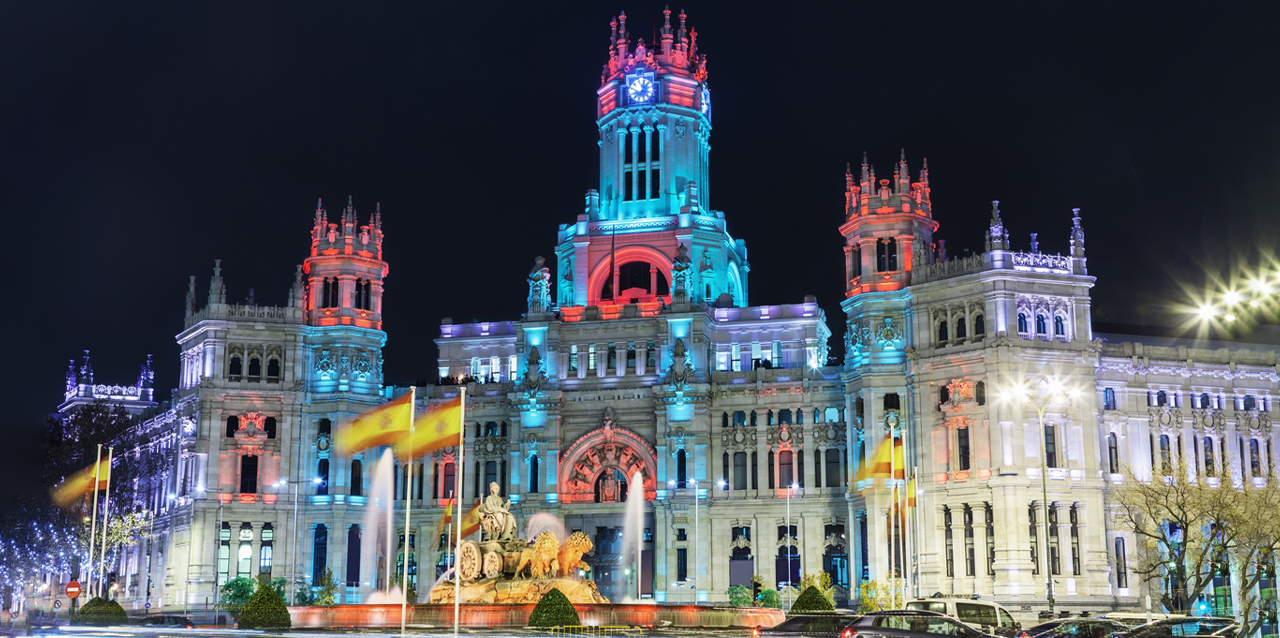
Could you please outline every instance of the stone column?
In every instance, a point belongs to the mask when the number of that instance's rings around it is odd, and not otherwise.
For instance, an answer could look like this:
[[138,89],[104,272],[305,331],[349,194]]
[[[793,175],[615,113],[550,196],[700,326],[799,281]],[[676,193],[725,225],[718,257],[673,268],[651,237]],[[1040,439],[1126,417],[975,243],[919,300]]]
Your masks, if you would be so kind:
[[1061,568],[1060,573],[1064,591],[1060,593],[1055,587],[1055,597],[1059,594],[1076,595],[1076,580],[1073,568],[1073,547],[1071,533],[1072,528],[1070,518],[1073,503],[1065,502],[1059,502],[1054,504],[1057,511],[1058,527],[1058,539]]
[[987,539],[987,514],[985,501],[969,504],[973,510],[974,542],[974,570],[973,589],[974,593],[985,595],[990,593],[986,586],[990,579],[988,568]]

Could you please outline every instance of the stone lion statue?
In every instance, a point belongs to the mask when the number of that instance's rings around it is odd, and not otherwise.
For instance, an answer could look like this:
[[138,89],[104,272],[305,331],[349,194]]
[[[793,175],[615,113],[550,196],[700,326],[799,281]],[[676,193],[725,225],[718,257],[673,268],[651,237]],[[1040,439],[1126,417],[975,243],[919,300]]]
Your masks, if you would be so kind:
[[589,536],[583,532],[578,531],[569,536],[559,549],[558,565],[562,576],[571,578],[576,576],[575,571],[580,568],[589,571],[590,567],[586,562],[582,561],[582,556],[593,549],[593,544]]
[[557,553],[560,544],[554,534],[549,531],[543,531],[536,536],[532,545],[521,552],[520,558],[513,577],[517,579],[522,578],[527,567],[530,578],[537,579],[555,575],[558,568]]

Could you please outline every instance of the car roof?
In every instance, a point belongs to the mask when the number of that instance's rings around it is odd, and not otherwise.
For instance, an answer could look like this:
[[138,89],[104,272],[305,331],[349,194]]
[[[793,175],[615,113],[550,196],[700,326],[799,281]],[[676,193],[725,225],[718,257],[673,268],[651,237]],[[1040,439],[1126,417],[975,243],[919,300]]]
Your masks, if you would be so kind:
[[883,611],[870,612],[864,615],[866,616],[880,616],[903,615],[928,615],[944,617],[950,617],[943,614],[926,610],[887,610]]

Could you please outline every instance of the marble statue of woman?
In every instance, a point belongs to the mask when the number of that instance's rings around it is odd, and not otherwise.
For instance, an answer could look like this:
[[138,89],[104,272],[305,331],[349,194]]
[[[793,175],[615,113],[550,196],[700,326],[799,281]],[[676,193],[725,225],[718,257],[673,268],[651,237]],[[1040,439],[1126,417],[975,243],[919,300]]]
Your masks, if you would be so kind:
[[492,527],[486,528],[493,531],[492,537],[487,540],[507,541],[515,537],[516,529],[516,523],[514,515],[509,512],[510,501],[502,498],[500,494],[500,485],[496,482],[491,482],[489,486],[490,493],[484,500],[477,510],[482,519],[488,517],[492,519]]

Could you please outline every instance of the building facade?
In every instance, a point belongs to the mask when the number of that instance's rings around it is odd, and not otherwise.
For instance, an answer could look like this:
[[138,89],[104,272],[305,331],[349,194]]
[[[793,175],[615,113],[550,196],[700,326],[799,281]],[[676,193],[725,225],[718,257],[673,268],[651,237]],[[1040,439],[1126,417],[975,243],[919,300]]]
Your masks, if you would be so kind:
[[[156,454],[163,489],[148,492],[158,538],[122,562],[122,602],[176,609],[215,600],[218,585],[238,576],[287,577],[291,593],[333,572],[341,602],[362,602],[405,559],[422,594],[449,565],[449,544],[438,528],[446,499],[470,503],[496,482],[529,532],[553,519],[593,537],[596,550],[586,558],[603,593],[615,601],[637,595],[662,601],[724,601],[731,585],[782,587],[806,574],[830,573],[841,602],[856,596],[861,582],[901,579],[908,595],[983,595],[1029,616],[1043,608],[1050,576],[1061,609],[1135,608],[1146,589],[1132,573],[1132,538],[1119,528],[1107,497],[1126,463],[1148,474],[1171,454],[1192,454],[1202,475],[1268,480],[1278,436],[1270,422],[1271,393],[1280,389],[1274,349],[1197,349],[1196,343],[1141,343],[1093,334],[1084,232],[1078,210],[1060,219],[1071,248],[1065,256],[1013,248],[995,204],[981,254],[950,258],[935,233],[927,165],[914,178],[904,155],[884,180],[866,160],[846,177],[844,363],[829,360],[831,329],[814,297],[773,306],[750,306],[748,248],[729,233],[729,216],[710,207],[711,91],[696,32],[667,10],[658,43],[631,42],[624,15],[612,24],[610,52],[596,96],[600,182],[586,193],[583,211],[557,229],[551,264],[539,256],[527,276],[526,313],[506,321],[440,325],[437,383],[417,390],[421,410],[468,393],[464,449],[444,449],[418,465],[389,469],[396,522],[412,506],[413,529],[395,528],[391,543],[370,541],[378,449],[343,458],[330,445],[333,428],[405,391],[382,379],[383,235],[378,211],[363,226],[350,202],[336,224],[317,206],[309,250],[285,307],[227,303],[219,263],[202,306],[192,277],[183,332],[180,386],[172,404],[130,431],[135,447]],[[1037,409],[1013,393],[1049,378],[1076,390],[1073,399]],[[885,445],[901,446],[900,478],[870,470]],[[644,504],[641,522],[626,524],[627,502],[640,490]]]

